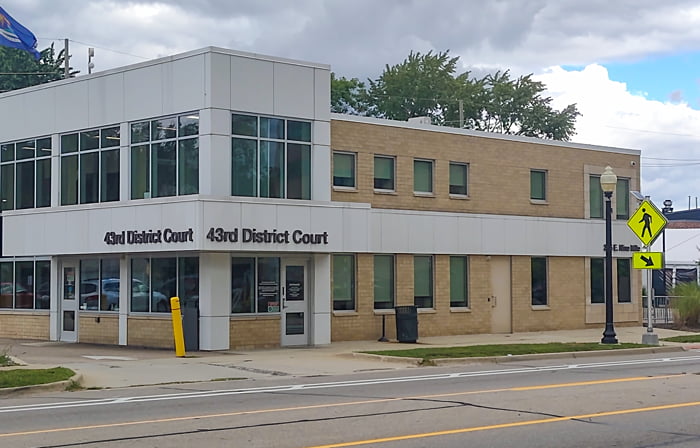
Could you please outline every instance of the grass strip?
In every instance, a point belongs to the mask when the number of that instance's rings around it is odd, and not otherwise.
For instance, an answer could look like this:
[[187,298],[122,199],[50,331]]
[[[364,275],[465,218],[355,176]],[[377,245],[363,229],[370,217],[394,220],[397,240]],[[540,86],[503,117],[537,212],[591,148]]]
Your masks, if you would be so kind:
[[678,336],[667,338],[662,339],[662,340],[671,342],[686,343],[700,343],[700,334],[696,334],[694,335],[690,335]]
[[648,347],[648,345],[632,343],[614,344],[586,343],[548,343],[544,344],[504,344],[451,347],[434,347],[397,350],[369,351],[362,353],[390,356],[420,358],[425,360],[452,358],[486,357],[531,354],[554,353],[624,349]]
[[0,371],[0,388],[20,387],[25,386],[43,384],[67,380],[75,374],[72,370],[62,367],[56,367],[47,369],[13,369]]

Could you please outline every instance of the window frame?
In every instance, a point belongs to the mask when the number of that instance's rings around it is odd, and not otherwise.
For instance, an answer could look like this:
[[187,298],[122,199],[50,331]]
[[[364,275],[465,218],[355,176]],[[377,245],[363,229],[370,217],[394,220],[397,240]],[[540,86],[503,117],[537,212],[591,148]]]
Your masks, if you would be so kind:
[[[548,171],[544,169],[530,169],[530,200],[536,203],[541,203],[547,201],[547,192],[548,194],[547,183]],[[534,175],[542,175],[541,186],[542,192],[541,197],[536,197],[535,192],[535,182]]]
[[[390,254],[375,254],[373,260],[373,276],[374,280],[373,295],[373,308],[375,311],[380,310],[385,310],[394,309],[396,302],[396,259],[394,255]],[[390,264],[388,273],[389,275],[389,284],[387,286],[388,295],[390,300],[388,301],[382,300],[377,302],[377,292],[378,288],[377,273],[377,259],[384,259],[389,260]],[[377,307],[377,303],[388,304],[388,306]]]
[[[414,194],[419,195],[434,195],[434,171],[435,161],[431,159],[414,158],[413,163],[413,190]],[[429,166],[428,174],[429,178],[429,186],[427,190],[421,190],[419,189],[417,172],[419,164]]]
[[[469,163],[459,162],[449,161],[448,186],[448,192],[451,197],[469,197]],[[452,169],[454,167],[459,167],[463,168],[464,172],[464,185],[453,184]],[[463,188],[464,192],[465,193],[453,192],[453,187],[459,188]]]
[[[605,304],[605,257],[590,257],[590,273],[589,277],[590,293],[590,300],[591,304]],[[599,275],[598,285],[594,284],[596,279],[593,277]],[[599,291],[599,296],[593,294],[597,291]],[[594,269],[601,271],[597,273],[593,271]]]
[[[281,305],[282,258],[271,256],[232,256],[231,261],[230,274],[232,283],[230,301],[230,316],[259,316],[280,315],[281,311]],[[249,299],[252,311],[234,311],[234,290],[234,261],[235,259],[253,261],[252,277],[250,279],[252,282]],[[261,273],[261,262],[271,262],[276,265],[276,272],[275,279],[277,283],[276,296],[277,310],[269,311],[260,311],[261,300],[259,286]],[[268,300],[268,308],[270,302]]]
[[[333,311],[356,311],[356,256],[353,254],[332,254],[332,297]],[[337,299],[337,292],[339,292],[338,279],[339,276],[346,273],[338,271],[340,263],[338,262],[341,258],[350,260],[349,279],[345,279],[345,281],[349,287],[350,291],[348,296],[341,299]]]
[[[414,306],[423,309],[435,309],[435,261],[433,255],[414,255],[413,259],[414,263]],[[421,267],[416,263],[420,260],[428,260],[428,267],[427,278],[419,279],[419,274],[425,274],[418,271]],[[418,285],[417,280],[426,281],[427,279],[429,295],[417,295]]]
[[[0,158],[0,210],[16,210],[51,207],[51,169],[52,139],[48,136],[17,141],[5,142],[0,144],[2,156]],[[26,151],[19,153],[19,145],[30,145],[21,147],[23,149],[32,149],[32,154],[28,156]],[[28,193],[31,187],[31,203],[27,202]],[[6,155],[11,148],[11,155]],[[27,170],[28,166],[31,165],[31,170]],[[31,179],[27,179],[29,173]],[[40,174],[44,174],[43,178]]]
[[621,220],[627,220],[630,216],[630,178],[618,177],[617,180],[616,189],[614,194],[615,198],[615,211],[616,219]]
[[[50,260],[42,258],[26,258],[8,258],[0,259],[0,278],[2,285],[2,292],[0,295],[0,311],[9,310],[36,311],[46,311],[50,309],[50,299],[52,291]],[[31,274],[27,277],[31,282],[31,288],[27,288],[28,284],[20,284],[18,281],[20,264],[24,265],[31,264]],[[25,306],[20,306],[19,302],[18,295],[28,293],[31,295],[31,307]],[[39,302],[42,285],[48,288],[41,296],[44,299]],[[9,292],[9,306],[7,306],[8,297]]]
[[[381,155],[375,154],[373,160],[373,188],[375,192],[382,193],[394,193],[396,190],[396,156]],[[386,181],[388,180],[383,178],[378,178],[376,174],[377,170],[377,160],[387,160],[391,162],[391,177],[387,178],[391,181],[391,188],[385,188],[377,187],[377,182],[382,180]]]
[[[605,203],[604,196],[600,182],[601,175],[597,174],[591,174],[589,177],[589,217],[592,219],[605,219]],[[594,199],[594,193],[601,193],[595,197]]]
[[[465,255],[450,255],[450,273],[449,271],[450,278],[450,308],[469,308],[469,257]],[[461,287],[460,296],[463,295],[463,298],[460,297],[455,300],[455,279],[453,276],[455,275],[453,262],[457,260],[463,261],[463,268],[458,275],[462,278],[463,284]]]
[[[632,267],[630,258],[615,258],[617,293],[617,303],[632,303],[631,278]],[[627,276],[623,278],[622,274],[626,271]]]

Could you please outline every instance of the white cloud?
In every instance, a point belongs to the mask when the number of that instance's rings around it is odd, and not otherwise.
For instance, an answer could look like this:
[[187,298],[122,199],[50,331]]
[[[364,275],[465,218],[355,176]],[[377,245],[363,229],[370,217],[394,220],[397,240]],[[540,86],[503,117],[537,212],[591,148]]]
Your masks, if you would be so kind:
[[592,64],[579,71],[569,71],[554,66],[536,77],[548,86],[548,92],[554,99],[555,109],[575,102],[582,115],[577,121],[577,134],[572,140],[577,142],[642,150],[642,192],[658,204],[665,199],[673,199],[676,211],[687,208],[689,195],[694,208],[694,198],[700,195],[700,177],[696,175],[700,160],[700,111],[692,109],[685,103],[677,103],[654,101],[629,91],[625,83],[610,80],[606,68],[596,64]]

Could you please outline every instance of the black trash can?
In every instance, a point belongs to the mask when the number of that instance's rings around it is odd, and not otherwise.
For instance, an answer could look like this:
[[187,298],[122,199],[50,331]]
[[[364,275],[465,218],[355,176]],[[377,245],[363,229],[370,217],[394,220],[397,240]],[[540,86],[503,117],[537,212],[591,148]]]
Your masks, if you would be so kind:
[[417,308],[416,306],[395,306],[396,333],[398,342],[416,343],[418,337],[418,331]]

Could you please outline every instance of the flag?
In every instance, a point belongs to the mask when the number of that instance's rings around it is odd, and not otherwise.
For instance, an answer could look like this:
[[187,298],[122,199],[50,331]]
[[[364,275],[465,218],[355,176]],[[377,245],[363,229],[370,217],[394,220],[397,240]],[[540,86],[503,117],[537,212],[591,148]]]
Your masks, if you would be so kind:
[[36,50],[37,40],[33,33],[14,19],[0,6],[0,45],[24,50],[30,52],[37,60],[40,59],[40,53]]

